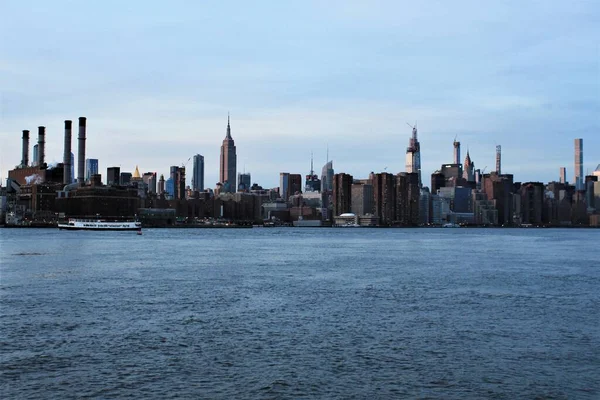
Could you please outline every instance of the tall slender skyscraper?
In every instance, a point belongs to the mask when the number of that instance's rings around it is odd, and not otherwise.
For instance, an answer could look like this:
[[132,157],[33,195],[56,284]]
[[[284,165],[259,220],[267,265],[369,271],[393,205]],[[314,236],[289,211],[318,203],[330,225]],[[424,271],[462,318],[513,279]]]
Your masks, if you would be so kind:
[[[228,187],[230,192],[235,192],[237,187],[236,182],[236,149],[234,141],[231,136],[231,131],[229,117],[228,115],[227,133],[221,147],[220,164],[220,174],[219,181],[226,187]],[[225,185],[226,181],[228,185]]]
[[564,184],[568,183],[566,181],[566,167],[560,167],[560,178],[559,182]]
[[456,138],[453,143],[454,149],[454,159],[453,163],[456,164],[460,164],[460,142],[456,141]]
[[193,158],[193,168],[192,185],[192,189],[196,191],[203,192],[204,190],[204,158],[201,154],[196,154]]
[[575,180],[576,190],[584,190],[584,183],[583,160],[583,139],[579,138],[574,140],[575,146],[575,157],[574,161],[575,175]]
[[412,136],[409,141],[409,145],[406,151],[406,172],[411,173],[418,173],[419,181],[419,187],[423,186],[422,185],[421,175],[420,144],[417,135],[417,128],[416,124],[413,126],[409,124],[412,128]]

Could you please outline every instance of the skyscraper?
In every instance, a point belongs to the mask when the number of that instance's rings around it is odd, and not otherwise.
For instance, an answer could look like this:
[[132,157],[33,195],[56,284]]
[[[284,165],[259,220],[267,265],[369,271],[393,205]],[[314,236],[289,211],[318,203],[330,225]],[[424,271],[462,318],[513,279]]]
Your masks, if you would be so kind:
[[454,159],[453,163],[456,164],[460,164],[460,142],[456,141],[456,138],[453,143],[454,151]]
[[192,189],[196,191],[203,192],[204,190],[204,158],[201,154],[196,154],[193,158],[193,168],[192,185]]
[[467,153],[463,166],[463,178],[468,182],[475,182],[475,165],[472,161],[469,154],[469,152],[467,149]]
[[71,158],[70,171],[71,181],[71,183],[75,183],[76,182],[76,178],[74,174],[75,168],[74,161],[75,159],[74,154],[72,151],[70,156]]
[[224,185],[224,187],[229,187],[229,191],[235,192],[236,188],[236,149],[234,141],[231,136],[231,131],[229,117],[228,115],[228,120],[226,136],[221,146],[220,165],[220,175],[219,179],[222,184],[228,183],[228,185]]
[[107,185],[112,186],[110,185],[118,186],[120,183],[120,167],[111,167],[107,168]]
[[33,147],[33,155],[31,165],[33,166],[37,166],[38,164],[38,148],[39,148],[38,144],[35,144]]
[[579,138],[574,140],[575,146],[575,155],[574,166],[575,182],[576,190],[584,190],[584,183],[583,178],[584,180],[583,165],[583,139]]
[[412,135],[409,141],[409,145],[406,151],[406,172],[411,173],[418,173],[419,187],[422,187],[421,172],[420,147],[417,135],[417,128],[416,123],[413,127],[409,124],[412,128]]
[[290,195],[290,185],[289,178],[290,174],[286,172],[282,172],[281,174],[280,172],[280,177],[279,194],[282,199],[287,202]]
[[98,159],[91,159],[87,158],[85,162],[85,181],[89,183],[91,179],[91,175],[98,174],[99,169],[98,168]]
[[240,192],[249,192],[251,187],[251,173],[247,173],[243,172],[245,173],[239,173],[238,176],[238,186],[237,191]]
[[342,214],[351,212],[352,192],[353,177],[350,174],[340,173],[333,176],[333,190],[332,194],[333,200],[333,210],[334,216],[338,216]]
[[566,180],[566,167],[560,167],[560,177],[559,182],[564,184],[567,183]]

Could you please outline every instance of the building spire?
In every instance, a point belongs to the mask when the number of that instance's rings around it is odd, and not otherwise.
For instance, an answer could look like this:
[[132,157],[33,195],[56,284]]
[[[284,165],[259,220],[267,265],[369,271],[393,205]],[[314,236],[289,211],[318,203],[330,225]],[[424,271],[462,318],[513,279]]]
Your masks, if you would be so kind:
[[228,119],[227,128],[226,139],[232,139],[231,135],[230,120],[230,116],[228,111]]

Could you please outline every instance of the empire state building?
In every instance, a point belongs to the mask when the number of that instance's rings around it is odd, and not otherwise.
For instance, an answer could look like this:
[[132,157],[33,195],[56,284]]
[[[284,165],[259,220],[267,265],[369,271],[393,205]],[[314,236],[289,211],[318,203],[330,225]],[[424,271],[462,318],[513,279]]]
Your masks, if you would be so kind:
[[224,191],[235,192],[237,191],[236,180],[236,149],[234,141],[231,136],[231,131],[229,117],[228,115],[228,120],[226,136],[221,147],[220,162],[220,174],[219,179],[223,186]]

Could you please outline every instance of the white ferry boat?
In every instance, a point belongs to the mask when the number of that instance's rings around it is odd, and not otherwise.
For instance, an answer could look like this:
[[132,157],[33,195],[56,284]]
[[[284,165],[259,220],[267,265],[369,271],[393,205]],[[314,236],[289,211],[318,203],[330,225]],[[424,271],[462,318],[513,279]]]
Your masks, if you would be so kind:
[[58,223],[58,228],[68,230],[88,230],[105,231],[103,230],[118,231],[141,230],[141,222],[133,221],[107,221],[99,219],[79,219],[71,218],[66,222]]

